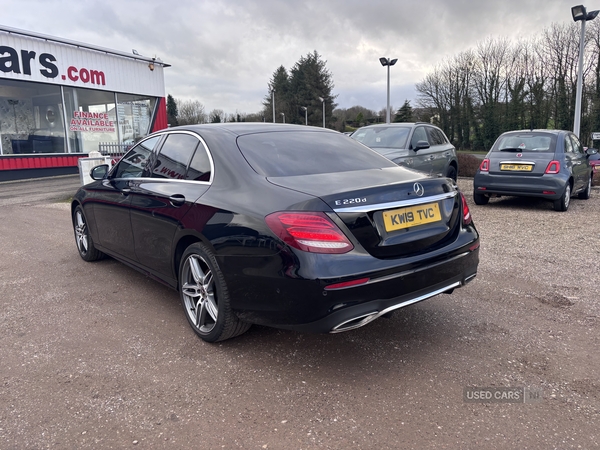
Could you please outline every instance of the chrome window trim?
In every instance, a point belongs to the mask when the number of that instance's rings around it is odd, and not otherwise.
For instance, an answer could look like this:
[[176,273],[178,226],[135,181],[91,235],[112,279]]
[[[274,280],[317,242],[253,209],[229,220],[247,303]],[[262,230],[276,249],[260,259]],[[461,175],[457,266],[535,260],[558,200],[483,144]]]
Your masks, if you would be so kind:
[[[137,180],[135,179],[147,180],[151,179],[158,180],[164,180],[182,182],[189,182],[198,183],[204,185],[209,185],[213,183],[215,167],[212,155],[206,143],[202,137],[195,132],[184,130],[163,130],[147,136],[136,144],[131,150],[150,138],[160,136],[164,138],[164,136],[172,134],[187,134],[191,135],[199,140],[208,156],[211,170],[211,175],[209,181],[185,180],[180,180],[168,178],[137,177],[114,178],[113,180]],[[160,149],[153,149],[152,152],[156,155],[160,154],[161,145]],[[164,142],[164,139],[160,139],[158,143]],[[190,164],[193,158],[193,154],[190,160]],[[198,146],[195,150],[198,151]],[[189,169],[189,164],[186,170]],[[128,151],[124,156],[129,152]]]
[[428,197],[420,197],[417,199],[404,200],[395,202],[374,204],[370,205],[364,205],[346,208],[333,208],[333,211],[337,213],[352,212],[352,213],[357,212],[364,213],[376,210],[385,210],[414,205],[430,203],[431,202],[439,201],[455,197],[458,193],[458,191],[454,191],[448,193],[440,194]]

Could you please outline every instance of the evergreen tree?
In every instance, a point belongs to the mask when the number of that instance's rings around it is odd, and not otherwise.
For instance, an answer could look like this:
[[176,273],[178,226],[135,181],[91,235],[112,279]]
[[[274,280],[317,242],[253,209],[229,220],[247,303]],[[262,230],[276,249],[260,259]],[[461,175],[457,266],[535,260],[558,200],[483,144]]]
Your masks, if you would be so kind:
[[333,120],[332,112],[337,105],[334,101],[337,96],[331,94],[334,86],[331,73],[326,69],[326,64],[316,50],[300,58],[289,73],[282,65],[274,72],[269,84],[269,91],[263,100],[265,121],[273,121],[273,111],[271,90],[274,89],[276,122],[281,122],[280,114],[284,112],[286,123],[305,124],[305,116],[303,107],[307,108],[308,125],[322,126],[323,120],[323,102],[324,98],[326,123],[332,124]]
[[414,122],[413,114],[413,110],[409,100],[405,100],[403,105],[397,112],[394,119],[394,122]]
[[168,93],[167,100],[167,118],[169,126],[178,126],[178,111],[177,104],[174,98]]

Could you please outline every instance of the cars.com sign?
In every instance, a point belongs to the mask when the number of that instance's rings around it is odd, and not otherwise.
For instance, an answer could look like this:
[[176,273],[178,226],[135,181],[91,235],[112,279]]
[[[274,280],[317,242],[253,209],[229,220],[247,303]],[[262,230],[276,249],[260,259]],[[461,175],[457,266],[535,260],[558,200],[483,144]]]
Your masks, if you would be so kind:
[[8,28],[0,25],[0,80],[10,80],[49,84],[104,91],[130,93],[155,97],[165,97],[163,68],[167,66],[162,61],[120,51],[52,37]]
[[57,59],[52,53],[41,53],[38,55],[36,51],[25,49],[18,49],[5,45],[0,45],[0,71],[6,73],[21,74],[31,76],[35,70],[39,70],[39,74],[48,79],[55,79],[60,75],[61,79],[84,84],[89,84],[102,86],[106,85],[106,77],[104,71],[84,68],[79,68],[71,65],[66,69],[66,73],[61,75],[56,63]]

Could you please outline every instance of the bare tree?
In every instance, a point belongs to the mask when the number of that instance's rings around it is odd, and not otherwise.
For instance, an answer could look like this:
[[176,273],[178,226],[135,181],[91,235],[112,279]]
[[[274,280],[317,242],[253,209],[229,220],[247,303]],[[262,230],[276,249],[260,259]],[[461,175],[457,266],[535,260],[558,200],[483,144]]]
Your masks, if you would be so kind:
[[219,109],[214,109],[209,113],[208,118],[209,123],[219,123],[226,122],[227,118],[223,110]]
[[196,100],[187,100],[183,101],[179,100],[176,100],[178,112],[178,124],[183,125],[199,124],[206,123],[207,118],[204,105],[200,101]]

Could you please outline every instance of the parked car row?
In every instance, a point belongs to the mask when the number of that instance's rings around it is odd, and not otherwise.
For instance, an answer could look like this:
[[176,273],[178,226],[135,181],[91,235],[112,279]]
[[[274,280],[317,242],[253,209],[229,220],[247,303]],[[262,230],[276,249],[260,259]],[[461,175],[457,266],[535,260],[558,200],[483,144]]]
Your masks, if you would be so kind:
[[[479,237],[465,199],[455,183],[459,165],[455,149],[440,128],[424,123],[379,124],[360,128],[350,136],[320,128],[279,124],[230,123],[177,127],[157,132],[140,141],[112,166],[96,166],[91,173],[93,182],[81,188],[73,199],[71,211],[77,248],[84,261],[95,261],[109,255],[178,290],[185,315],[195,333],[209,343],[242,335],[253,323],[292,330],[337,333],[361,327],[398,309],[463,286],[477,276]],[[585,200],[590,196],[595,149],[584,149],[575,135],[567,131],[531,130],[502,133],[482,162],[474,180],[474,201],[483,206],[492,198],[508,195],[546,198],[554,202],[555,210],[566,211],[574,194]]]
[[[278,124],[229,123],[178,127],[154,133],[137,144],[112,167],[98,166],[91,171],[93,182],[81,188],[74,197],[71,210],[78,253],[85,261],[95,261],[107,254],[178,290],[185,314],[193,330],[205,341],[215,342],[243,334],[253,323],[294,330],[336,333],[361,327],[394,310],[464,286],[477,275],[479,238],[466,201],[453,179],[457,176],[456,153],[440,129],[419,123],[396,128],[406,136],[405,143],[381,142],[392,135],[390,126],[359,131],[352,139],[334,131],[312,127]],[[404,146],[407,158],[398,165],[379,154],[377,150]],[[360,143],[374,144],[375,151]]]

